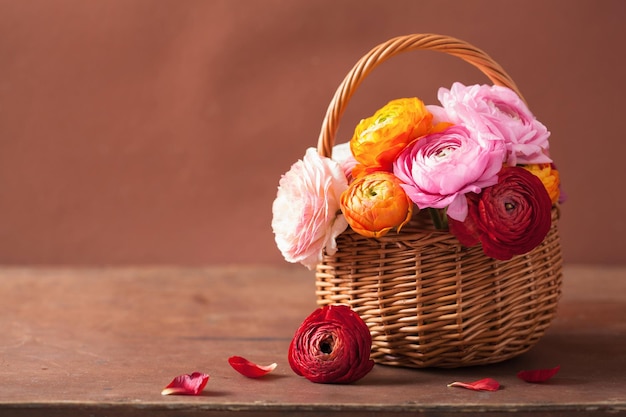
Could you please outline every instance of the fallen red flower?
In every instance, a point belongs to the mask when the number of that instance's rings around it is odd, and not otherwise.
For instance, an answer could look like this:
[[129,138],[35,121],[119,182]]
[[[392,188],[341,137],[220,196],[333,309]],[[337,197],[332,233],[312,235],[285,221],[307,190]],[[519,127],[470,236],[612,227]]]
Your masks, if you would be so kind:
[[500,384],[495,380],[491,378],[486,378],[472,382],[467,383],[463,382],[455,382],[448,384],[448,387],[459,387],[477,391],[496,391],[500,388]]
[[526,382],[533,383],[539,383],[544,382],[548,380],[554,376],[560,370],[560,366],[556,366],[556,367],[549,369],[523,370],[517,373],[517,377],[521,379]]
[[251,362],[244,358],[239,356],[233,356],[228,359],[228,361],[231,367],[241,374],[249,378],[258,378],[263,376],[269,373],[274,370],[277,366],[276,362],[266,366],[256,364]]
[[369,329],[361,317],[348,306],[344,305],[327,305],[316,310],[308,317],[304,321],[297,330],[289,347],[288,357],[290,366],[295,373],[317,383],[351,383],[363,377],[373,369],[374,361],[370,359],[372,339]]
[[191,374],[186,374],[175,377],[161,392],[162,395],[199,395],[205,387],[210,375],[199,372],[194,372]]

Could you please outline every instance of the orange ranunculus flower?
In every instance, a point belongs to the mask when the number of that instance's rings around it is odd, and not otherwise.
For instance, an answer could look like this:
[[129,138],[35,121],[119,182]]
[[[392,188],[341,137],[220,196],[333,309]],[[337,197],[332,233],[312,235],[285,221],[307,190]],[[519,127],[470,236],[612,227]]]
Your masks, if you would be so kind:
[[558,170],[556,170],[552,164],[546,163],[541,164],[535,164],[523,165],[524,168],[538,177],[542,182],[548,193],[553,204],[559,200],[560,192],[560,179]]
[[386,170],[379,166],[368,166],[361,164],[357,163],[352,169],[351,175],[352,179],[354,179],[376,172],[380,171],[384,171],[387,172]]
[[361,164],[367,167],[374,167],[380,170],[389,171],[396,156],[410,143],[415,139],[428,133],[432,127],[432,115],[427,109],[422,101],[417,98],[402,98],[391,101],[372,116],[362,120],[357,126],[350,142],[350,148],[356,160]]
[[391,173],[383,171],[379,171],[365,175],[354,180],[346,191],[341,194],[340,206],[345,218],[352,229],[356,232],[366,237],[382,237],[394,227],[399,229],[409,221],[412,215],[413,204],[401,186],[400,180]]

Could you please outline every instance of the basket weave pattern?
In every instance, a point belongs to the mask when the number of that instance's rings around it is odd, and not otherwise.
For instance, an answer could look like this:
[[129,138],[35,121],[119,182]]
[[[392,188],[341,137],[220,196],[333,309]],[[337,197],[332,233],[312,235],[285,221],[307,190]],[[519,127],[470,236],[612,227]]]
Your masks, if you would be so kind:
[[[551,230],[542,243],[530,252],[507,261],[499,261],[485,256],[480,246],[465,248],[449,232],[435,229],[425,212],[420,212],[398,233],[390,233],[379,239],[366,238],[348,229],[337,238],[338,251],[332,256],[325,255],[316,272],[316,292],[318,304],[349,304],[368,324],[373,338],[372,359],[381,364],[418,368],[429,367],[453,367],[488,364],[503,361],[525,352],[538,342],[554,317],[561,290],[562,262],[558,225],[559,210],[556,206],[553,210]],[[508,87],[519,93],[518,89],[503,69],[482,51],[460,40],[439,35],[419,34],[392,39],[369,51],[353,68],[341,84],[329,106],[321,131],[318,150],[321,155],[330,156],[338,123],[348,101],[360,83],[376,66],[398,53],[419,49],[442,51],[459,57],[476,66],[496,84]]]

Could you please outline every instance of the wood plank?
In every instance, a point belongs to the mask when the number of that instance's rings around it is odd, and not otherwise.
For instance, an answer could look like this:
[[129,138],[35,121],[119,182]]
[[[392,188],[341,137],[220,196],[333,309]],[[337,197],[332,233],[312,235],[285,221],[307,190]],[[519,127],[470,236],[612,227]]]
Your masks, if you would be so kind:
[[[313,274],[300,267],[231,267],[203,268],[75,268],[0,268],[0,416],[130,415],[177,416],[206,414],[263,416],[291,412],[301,415],[438,415],[465,414],[508,415],[513,411],[543,415],[626,413],[626,268],[566,266],[564,293],[557,318],[540,343],[527,354],[501,364],[448,370],[424,370],[402,369],[377,365],[370,374],[354,385],[317,385],[293,374],[286,360],[287,348],[297,326],[315,307]],[[174,376],[198,370],[212,375],[203,395],[197,396],[160,396],[160,391]],[[227,357],[238,354],[260,363],[278,362],[277,371],[262,380],[247,380],[229,367]],[[560,364],[561,372],[547,384],[527,384],[515,377],[520,369],[551,367]],[[470,381],[485,377],[497,378],[504,388],[494,393],[474,392],[445,386],[455,380]]]

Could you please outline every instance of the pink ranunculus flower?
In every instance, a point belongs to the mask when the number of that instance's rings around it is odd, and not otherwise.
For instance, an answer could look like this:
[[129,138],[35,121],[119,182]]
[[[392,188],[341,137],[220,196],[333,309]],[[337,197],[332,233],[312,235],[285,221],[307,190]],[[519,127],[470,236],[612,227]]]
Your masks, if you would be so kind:
[[311,270],[321,261],[324,248],[330,256],[337,250],[335,238],[347,228],[347,222],[340,212],[340,196],[348,186],[346,178],[340,165],[332,159],[320,156],[314,148],[308,148],[303,159],[293,164],[289,171],[281,177],[276,198],[273,203],[272,209],[273,213],[272,226],[277,246],[287,261],[292,263],[299,262]]
[[427,110],[433,115],[432,123],[434,125],[445,122],[450,122],[451,117],[442,106],[436,105],[426,105]]
[[498,180],[497,175],[501,168],[505,149],[503,141],[494,140],[482,140],[470,134],[469,130],[463,126],[454,125],[442,131],[424,136],[405,149],[394,162],[393,172],[403,183],[403,187],[409,197],[420,209],[431,208],[443,209],[447,207],[447,216],[462,222],[467,215],[467,203],[465,194],[469,192],[479,193],[483,188],[496,184]]
[[438,97],[451,123],[466,125],[470,131],[480,131],[485,138],[491,137],[504,140],[507,150],[506,161],[507,165],[550,163],[548,138],[551,134],[544,125],[535,118],[521,98],[512,90],[502,86],[478,85],[466,86],[457,82],[452,85],[451,89],[439,88]]

